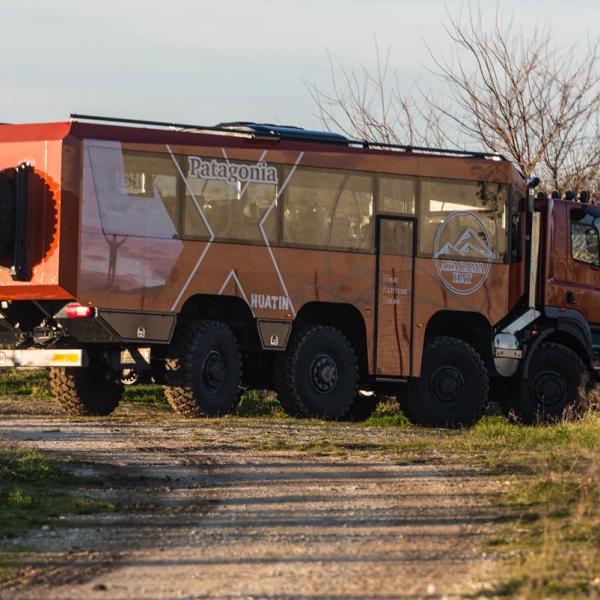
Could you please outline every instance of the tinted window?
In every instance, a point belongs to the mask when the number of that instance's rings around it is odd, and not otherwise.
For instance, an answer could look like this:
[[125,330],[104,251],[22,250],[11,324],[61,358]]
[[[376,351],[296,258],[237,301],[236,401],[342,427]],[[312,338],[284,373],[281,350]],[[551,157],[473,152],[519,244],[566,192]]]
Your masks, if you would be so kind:
[[[267,211],[274,205],[263,225],[264,233],[271,242],[277,238],[277,219],[275,202],[278,188],[277,183],[264,183],[250,180],[251,169],[255,168],[255,177],[265,177],[266,166],[259,168],[249,163],[241,163],[230,161],[184,157],[183,162],[183,169],[186,174],[186,184],[184,210],[184,235],[192,237],[209,238],[213,233],[216,239],[222,239],[246,241],[263,241],[260,224]],[[226,179],[220,177],[218,168],[201,170],[194,167],[199,160],[207,164],[215,163],[219,167],[227,167],[231,176]],[[270,179],[277,180],[276,170],[270,166]]]
[[386,255],[409,256],[413,256],[413,222],[388,219],[382,219],[380,224],[379,241],[379,247],[380,253]]
[[356,174],[349,172],[308,169],[297,169],[285,190],[283,225],[283,239],[285,243],[291,244],[348,249],[369,249],[372,244],[372,224],[373,206],[372,177],[368,175]]
[[169,239],[178,236],[179,210],[177,199],[177,174],[175,166],[169,155],[123,151],[119,142],[95,141],[86,143],[88,165],[91,171],[103,230],[106,234]]
[[[490,254],[494,262],[505,261],[507,246],[507,217],[508,187],[500,184],[481,182],[473,182],[423,179],[421,185],[419,232],[419,250],[421,254],[433,255],[436,236],[442,224],[446,223],[444,234],[449,243],[445,246],[458,251],[447,254],[462,259],[479,258],[477,249],[472,255],[456,245],[469,233],[478,238],[481,243],[481,252]],[[465,249],[475,249],[477,242],[470,243],[466,240]],[[473,223],[481,223],[478,227],[473,228]],[[452,213],[456,213],[452,219],[448,219]]]
[[571,212],[571,246],[572,256],[575,260],[597,266],[600,266],[600,239],[598,229],[594,223],[595,220],[593,215],[587,214],[579,209]]
[[402,214],[413,215],[415,212],[416,188],[416,180],[402,177],[384,176],[379,177],[379,212],[395,214]]

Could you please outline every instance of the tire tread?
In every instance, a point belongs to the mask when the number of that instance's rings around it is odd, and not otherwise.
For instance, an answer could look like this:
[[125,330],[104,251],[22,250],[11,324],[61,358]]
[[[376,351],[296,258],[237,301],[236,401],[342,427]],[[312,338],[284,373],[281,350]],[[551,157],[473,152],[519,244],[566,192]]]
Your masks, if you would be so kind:
[[163,387],[165,395],[170,406],[178,415],[187,418],[195,418],[208,416],[198,403],[194,395],[192,378],[194,354],[199,339],[210,332],[219,331],[231,337],[236,347],[240,363],[240,381],[242,377],[242,366],[240,349],[236,338],[231,329],[224,323],[220,321],[204,319],[182,320],[177,328],[171,344],[172,355],[167,358],[165,364],[166,371],[165,375],[166,383]]

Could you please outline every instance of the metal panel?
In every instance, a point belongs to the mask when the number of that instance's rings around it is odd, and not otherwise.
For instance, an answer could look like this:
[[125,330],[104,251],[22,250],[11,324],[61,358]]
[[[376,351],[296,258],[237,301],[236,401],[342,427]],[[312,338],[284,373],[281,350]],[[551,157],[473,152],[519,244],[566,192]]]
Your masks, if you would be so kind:
[[176,315],[172,313],[153,313],[126,311],[116,311],[102,309],[98,311],[98,318],[104,322],[124,341],[167,343],[170,341],[176,322]]
[[258,320],[257,323],[263,349],[268,350],[285,350],[291,330],[291,321],[276,321]]

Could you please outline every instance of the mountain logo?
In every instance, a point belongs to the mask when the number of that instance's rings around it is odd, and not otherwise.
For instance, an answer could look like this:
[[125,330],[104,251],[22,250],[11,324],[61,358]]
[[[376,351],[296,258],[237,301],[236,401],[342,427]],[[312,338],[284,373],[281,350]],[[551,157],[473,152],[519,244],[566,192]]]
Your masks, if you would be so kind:
[[484,223],[480,217],[474,213],[466,211],[456,211],[448,215],[438,228],[434,242],[433,257],[437,272],[444,286],[455,294],[466,295],[473,293],[482,287],[489,273],[494,256],[490,236]]

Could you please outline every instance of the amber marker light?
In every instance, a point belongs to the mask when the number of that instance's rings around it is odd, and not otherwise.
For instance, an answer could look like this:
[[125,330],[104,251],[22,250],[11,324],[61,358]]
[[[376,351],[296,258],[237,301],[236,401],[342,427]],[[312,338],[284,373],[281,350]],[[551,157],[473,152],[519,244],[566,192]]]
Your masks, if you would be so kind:
[[53,354],[51,359],[52,363],[63,363],[78,364],[80,360],[80,355],[76,352],[69,353],[57,353]]
[[93,317],[95,313],[95,309],[89,306],[85,306],[78,303],[71,303],[66,306],[66,317],[69,319],[73,319],[88,318]]

